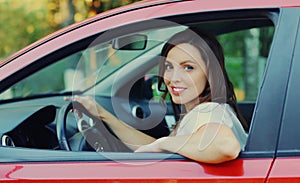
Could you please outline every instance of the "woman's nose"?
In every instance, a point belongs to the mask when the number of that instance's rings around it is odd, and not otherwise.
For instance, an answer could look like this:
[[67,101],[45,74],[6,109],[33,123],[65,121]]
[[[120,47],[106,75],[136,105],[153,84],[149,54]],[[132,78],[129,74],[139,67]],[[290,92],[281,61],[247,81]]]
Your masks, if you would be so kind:
[[177,82],[181,80],[182,75],[182,71],[178,68],[174,68],[174,69],[171,75],[170,81],[173,82]]

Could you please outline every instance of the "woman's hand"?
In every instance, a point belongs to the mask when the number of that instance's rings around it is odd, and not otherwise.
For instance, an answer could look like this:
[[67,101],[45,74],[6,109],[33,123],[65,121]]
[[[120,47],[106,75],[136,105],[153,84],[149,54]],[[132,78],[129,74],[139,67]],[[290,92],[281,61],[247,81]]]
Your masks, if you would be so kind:
[[[65,100],[72,100],[78,102],[84,106],[91,114],[92,115],[99,118],[109,126],[116,136],[130,148],[132,148],[132,150],[135,150],[137,146],[143,145],[146,144],[150,144],[156,140],[156,139],[137,130],[121,120],[106,110],[99,104],[97,102],[93,97],[89,96],[75,96],[72,98],[65,98]],[[152,144],[154,147],[151,147],[151,145],[144,147],[145,148],[155,149],[155,145],[155,144],[156,143]],[[143,149],[141,146],[140,153],[141,151],[142,153]]]
[[94,116],[99,117],[100,110],[97,108],[100,108],[99,104],[97,103],[93,97],[89,96],[74,96],[73,101],[79,102],[79,103],[83,105],[86,109],[87,110]]
[[114,116],[106,110],[100,105],[99,105],[93,97],[89,96],[74,96],[73,99],[73,101],[79,102],[81,104],[90,112],[90,114],[101,119],[106,122],[107,122]]

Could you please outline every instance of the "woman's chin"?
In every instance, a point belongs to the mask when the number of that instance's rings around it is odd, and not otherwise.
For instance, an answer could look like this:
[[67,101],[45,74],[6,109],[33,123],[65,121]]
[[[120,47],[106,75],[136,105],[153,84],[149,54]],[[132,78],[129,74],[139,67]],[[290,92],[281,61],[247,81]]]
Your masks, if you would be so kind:
[[184,104],[182,100],[178,99],[173,99],[173,103],[181,105],[182,104]]

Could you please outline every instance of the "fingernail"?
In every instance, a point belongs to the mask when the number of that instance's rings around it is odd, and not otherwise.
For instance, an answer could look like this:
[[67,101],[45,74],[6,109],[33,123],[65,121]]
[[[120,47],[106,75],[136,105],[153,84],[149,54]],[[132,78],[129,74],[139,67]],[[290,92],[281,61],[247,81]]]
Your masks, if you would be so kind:
[[64,100],[67,101],[71,100],[70,97],[64,97]]

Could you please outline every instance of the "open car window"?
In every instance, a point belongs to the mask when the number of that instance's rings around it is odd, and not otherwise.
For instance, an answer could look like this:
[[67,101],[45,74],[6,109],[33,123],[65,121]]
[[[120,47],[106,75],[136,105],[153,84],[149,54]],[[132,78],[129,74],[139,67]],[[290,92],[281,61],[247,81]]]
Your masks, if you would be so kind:
[[[273,37],[275,29],[273,25],[267,25],[265,26],[229,32],[217,35],[217,38],[220,42],[223,48],[225,57],[225,66],[230,79],[233,84],[235,93],[239,107],[250,126],[254,109],[259,92],[260,87],[262,82]],[[159,101],[163,93],[158,90],[158,79],[154,78],[151,82],[152,94],[155,100]],[[145,77],[145,81],[158,74],[158,65],[148,72]],[[175,119],[171,116],[167,115],[166,119],[167,119],[169,127],[175,125]],[[169,95],[166,99],[166,101],[170,102]],[[144,91],[142,92],[146,93],[149,91]]]
[[[103,42],[100,37],[110,33],[110,31],[103,33],[86,49],[67,55],[63,58],[55,61],[50,65],[34,73],[12,86],[0,95],[2,101],[10,99],[27,99],[15,104],[8,102],[7,106],[3,105],[2,115],[10,116],[6,111],[15,107],[14,116],[8,117],[6,126],[0,132],[9,141],[2,146],[10,146],[40,149],[63,150],[57,139],[58,130],[57,125],[59,121],[58,115],[65,104],[62,97],[53,97],[58,93],[70,97],[79,92],[85,95],[91,95],[109,111],[131,126],[156,138],[168,135],[171,131],[176,122],[169,97],[166,101],[166,108],[162,107],[160,101],[161,94],[157,88],[158,64],[161,49],[164,43],[174,34],[190,27],[197,27],[208,30],[217,37],[224,49],[226,69],[233,84],[235,93],[241,110],[248,123],[251,123],[254,109],[265,70],[272,41],[275,30],[272,20],[267,16],[250,18],[246,17],[199,21],[188,23],[163,23],[158,26],[151,26],[145,21],[145,27],[138,31],[130,31],[120,35],[111,35]],[[78,151],[95,151],[94,144],[87,144],[83,149],[82,145],[83,140],[80,128],[91,123],[78,123],[72,112],[67,115],[66,126],[66,138],[71,141],[71,150]],[[41,124],[37,125],[38,120],[45,121]],[[46,110],[51,110],[50,117],[45,115],[50,113]],[[47,133],[46,141],[42,140]],[[39,128],[33,128],[35,124]],[[49,117],[48,121],[43,119]],[[35,134],[36,129],[40,130]]]

